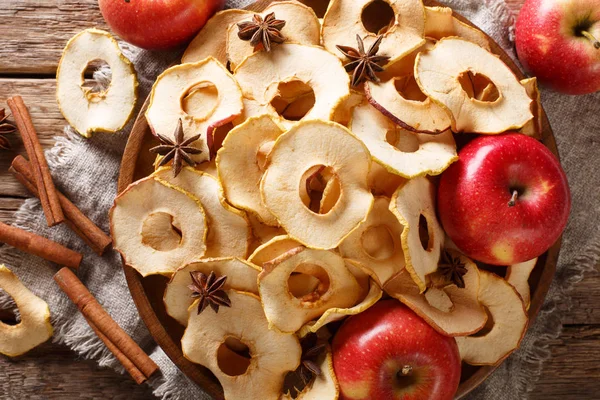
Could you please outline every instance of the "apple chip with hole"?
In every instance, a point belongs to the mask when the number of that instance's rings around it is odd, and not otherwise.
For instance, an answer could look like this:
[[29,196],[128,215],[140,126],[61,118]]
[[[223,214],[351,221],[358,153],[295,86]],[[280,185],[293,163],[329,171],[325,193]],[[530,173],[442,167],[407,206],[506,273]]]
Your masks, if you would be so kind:
[[480,275],[476,265],[461,253],[460,258],[466,269],[466,273],[462,276],[464,283],[464,288],[460,288],[455,283],[450,283],[442,288],[428,287],[423,294],[406,270],[399,273],[384,285],[385,292],[391,296],[399,300],[410,308],[441,334],[449,336],[462,336],[472,334],[480,330],[486,325],[487,315],[478,298],[480,283]]
[[339,251],[343,257],[356,261],[374,273],[380,284],[384,283],[404,268],[405,264],[401,241],[403,227],[395,216],[389,209],[390,199],[385,197],[376,197],[373,206],[366,220],[340,244]]
[[507,357],[518,348],[525,334],[528,324],[528,317],[522,300],[515,288],[504,279],[490,272],[481,270],[480,275],[480,281],[479,300],[489,313],[488,326],[473,336],[460,337],[456,338],[460,354],[464,362],[473,365],[496,365]]
[[344,56],[337,50],[336,45],[355,47],[356,43],[354,38],[358,35],[363,39],[365,48],[369,48],[375,40],[378,34],[384,35],[378,54],[390,57],[389,63],[396,61],[420,46],[424,43],[424,33],[425,17],[424,8],[421,0],[391,0],[383,1],[361,0],[332,0],[323,19],[322,30],[322,41],[324,48],[341,58]]
[[426,38],[439,40],[445,37],[461,37],[474,43],[486,50],[491,51],[488,38],[482,31],[471,26],[461,21],[453,16],[452,8],[446,7],[429,7],[425,6],[425,21],[424,34]]
[[531,301],[530,293],[529,278],[537,262],[537,258],[531,260],[508,266],[505,279],[514,287],[521,297],[527,311],[529,309]]
[[[365,220],[372,206],[373,198],[367,185],[367,177],[371,162],[370,154],[362,142],[347,129],[336,123],[315,120],[300,122],[278,138],[269,155],[269,163],[261,182],[261,195],[265,205],[277,219],[290,236],[308,247],[326,249],[334,248],[361,223]],[[321,196],[321,200],[314,203],[326,204],[324,214],[313,211],[299,193],[305,190],[315,198]],[[323,189],[321,193],[309,184],[314,180],[319,181]]]
[[210,158],[213,131],[217,128],[230,122],[242,113],[243,106],[241,90],[232,75],[217,61],[211,56],[201,62],[177,65],[166,70],[158,77],[152,88],[148,108],[145,114],[149,125],[155,135],[160,134],[175,141],[174,132],[180,119],[182,122],[185,141],[199,135],[199,139],[189,144],[202,150],[200,154],[191,156],[195,162],[201,162]]
[[362,140],[369,150],[374,160],[388,170],[393,173],[409,179],[425,175],[439,175],[452,163],[458,159],[455,142],[451,132],[446,131],[438,135],[415,134],[398,127],[371,105],[366,102],[355,108],[350,128],[354,134]]
[[[434,101],[448,109],[452,117],[452,131],[457,132],[468,132],[484,134],[497,134],[512,129],[519,129],[533,118],[530,108],[531,101],[525,89],[517,79],[511,69],[497,56],[487,51],[476,44],[461,38],[442,38],[431,51],[419,53],[415,65],[415,78],[423,93]],[[482,75],[496,86],[498,97],[495,101],[480,101],[470,96],[461,83],[461,79],[469,72],[475,75]]]
[[[121,52],[117,42],[109,33],[102,30],[92,28],[82,31],[69,40],[64,50],[57,69],[57,86],[56,95],[59,109],[69,124],[81,135],[87,138],[91,137],[93,132],[104,132],[113,133],[123,128],[132,117],[137,96],[137,81],[135,69],[132,64]],[[84,73],[89,64],[101,60],[110,66],[111,76],[109,87],[97,91],[84,85]]]
[[[266,113],[278,119],[288,128],[301,119],[307,120],[316,119],[331,120],[337,106],[350,95],[349,78],[338,58],[319,47],[289,43],[285,43],[275,47],[269,52],[257,52],[246,58],[235,71],[235,76],[243,92],[243,96],[255,102],[252,108],[255,112]],[[246,109],[246,117],[253,116]]]
[[302,349],[296,336],[292,334],[286,334],[269,329],[259,298],[254,294],[231,290],[225,290],[231,302],[231,307],[220,307],[218,314],[209,309],[197,315],[197,300],[190,308],[189,322],[181,341],[184,356],[192,362],[203,365],[213,373],[222,385],[226,399],[255,399],[278,400],[286,374],[299,366]]
[[15,325],[9,325],[0,321],[0,353],[10,357],[16,357],[26,353],[48,340],[53,334],[53,328],[50,321],[50,311],[47,303],[43,300],[34,294],[4,265],[0,263],[0,288],[10,296],[12,297],[19,311],[20,321]]
[[[285,21],[285,26],[281,29],[281,33],[285,38],[285,42],[308,45],[314,45],[318,46],[320,43],[320,23],[313,9],[296,1],[284,1],[274,3],[268,7],[260,14],[263,19],[269,14],[273,12],[276,19]],[[247,57],[254,53],[254,47],[247,41],[241,40],[238,36],[239,29],[237,24],[231,24],[227,30],[226,37],[226,41],[227,57],[233,71]],[[250,14],[237,22],[249,21],[252,18]]]
[[[222,147],[217,154],[216,162],[219,179],[227,199],[233,206],[247,211],[257,216],[262,223],[271,226],[278,226],[276,218],[263,204],[260,193],[260,182],[268,163],[268,155],[278,137],[283,133],[283,130],[268,114],[251,118],[231,131],[224,140]],[[243,172],[243,179],[239,178]]]
[[110,225],[114,248],[120,252],[126,264],[134,268],[143,276],[158,274],[169,276],[181,266],[200,258],[205,254],[206,248],[207,224],[204,210],[199,200],[188,192],[157,180],[152,177],[147,177],[132,184],[119,195],[110,211]]
[[426,177],[420,177],[411,180],[397,190],[390,202],[390,209],[403,227],[401,239],[406,265],[406,269],[419,288],[420,292],[426,291],[427,275],[437,270],[445,235],[436,217],[434,186]]
[[543,122],[542,118],[543,112],[540,95],[536,77],[521,80],[521,83],[525,88],[528,95],[532,100],[531,111],[533,115],[533,119],[526,123],[521,129],[521,133],[539,140],[542,138],[543,126]]
[[207,174],[189,167],[184,168],[177,177],[173,177],[171,167],[159,169],[152,175],[157,179],[184,190],[197,198],[202,205],[205,212],[208,228],[205,257],[246,257],[251,239],[251,231],[245,213],[229,205],[225,199],[218,181],[213,177]]
[[224,289],[233,289],[258,294],[257,279],[260,268],[239,258],[227,257],[229,258],[221,258],[203,259],[189,264],[180,268],[174,273],[166,287],[163,299],[167,313],[181,324],[187,327],[189,314],[188,310],[194,301],[192,293],[188,287],[192,284],[192,279],[190,274],[195,271],[200,271],[208,277],[212,271],[219,277],[224,275],[228,277],[224,285]]
[[[343,258],[332,251],[310,249],[302,247],[297,247],[270,261],[263,263],[263,269],[258,278],[258,286],[261,299],[269,325],[280,331],[292,333],[297,331],[306,323],[321,316],[326,311],[333,308],[343,308],[355,305],[359,299],[361,288],[353,274],[347,267]],[[308,275],[317,279],[319,284],[312,291],[292,293],[288,282],[293,273]]]

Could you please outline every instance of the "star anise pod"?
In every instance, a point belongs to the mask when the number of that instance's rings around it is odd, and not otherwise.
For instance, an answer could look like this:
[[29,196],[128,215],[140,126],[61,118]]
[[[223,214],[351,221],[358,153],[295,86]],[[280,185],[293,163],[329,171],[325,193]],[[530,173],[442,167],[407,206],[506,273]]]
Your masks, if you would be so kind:
[[446,249],[442,251],[440,262],[438,265],[438,270],[447,282],[456,284],[457,287],[461,288],[465,288],[464,275],[468,272],[465,265],[465,264],[461,259],[459,253],[450,249]]
[[6,137],[1,136],[2,135],[13,133],[17,129],[15,125],[7,121],[8,116],[6,114],[4,109],[0,109],[0,145],[0,149],[7,150],[11,149],[10,143]]
[[200,149],[190,146],[190,144],[198,140],[201,135],[197,135],[185,140],[183,130],[181,118],[179,119],[177,127],[174,133],[176,141],[174,142],[169,138],[161,134],[157,134],[161,145],[151,148],[150,152],[164,156],[164,158],[160,161],[159,166],[166,165],[169,161],[173,160],[173,176],[175,177],[181,172],[184,162],[190,166],[195,167],[196,163],[191,157],[191,155],[202,153]]
[[320,376],[322,372],[320,367],[317,362],[318,357],[326,350],[326,343],[318,343],[318,336],[314,332],[304,337],[301,341],[302,353],[300,366],[295,371],[291,372],[287,375],[284,383],[284,387],[288,388],[293,397],[297,396],[315,377]]
[[285,25],[287,21],[275,19],[275,14],[272,12],[267,15],[264,19],[258,14],[255,13],[251,21],[244,21],[237,24],[239,30],[238,32],[238,36],[241,40],[248,41],[257,49],[261,45],[268,53],[271,49],[271,42],[276,43],[282,43],[287,39],[281,34],[281,30]]
[[368,51],[365,52],[363,40],[357,33],[356,37],[358,45],[357,49],[347,46],[336,45],[337,49],[352,61],[344,65],[347,72],[353,71],[352,80],[352,86],[358,86],[363,80],[367,79],[375,82],[379,82],[379,78],[375,74],[384,70],[381,64],[385,64],[390,58],[386,56],[377,55],[383,36],[379,35],[371,46]]
[[187,287],[192,291],[191,297],[199,299],[198,309],[197,313],[200,314],[209,305],[217,314],[220,306],[231,307],[231,302],[226,292],[222,289],[228,276],[224,275],[217,277],[213,270],[208,276],[199,271],[192,271],[190,274],[192,280],[192,284]]

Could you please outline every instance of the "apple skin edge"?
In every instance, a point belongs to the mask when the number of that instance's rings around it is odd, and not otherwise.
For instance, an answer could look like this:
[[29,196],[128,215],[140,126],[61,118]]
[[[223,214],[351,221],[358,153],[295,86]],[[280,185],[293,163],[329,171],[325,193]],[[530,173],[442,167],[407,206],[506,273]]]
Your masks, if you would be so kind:
[[[566,176],[557,158],[542,144],[534,139],[518,133],[508,133],[503,135],[478,137],[466,145],[459,153],[459,160],[448,168],[441,176],[437,200],[439,214],[444,230],[462,252],[476,260],[495,265],[509,265],[530,260],[542,254],[559,238],[567,223],[571,205],[571,198]],[[514,190],[519,193],[513,205],[509,206]]]
[[536,76],[541,83],[563,93],[575,95],[592,93],[600,90],[600,48],[595,48],[593,41],[576,32],[584,25],[589,25],[586,30],[600,41],[600,0],[527,0],[521,10],[516,23],[515,36],[516,47],[519,60],[530,73]]
[[[460,382],[461,362],[457,345],[454,338],[441,335],[411,310],[396,300],[385,300],[378,303],[364,312],[346,320],[334,338],[332,345],[334,370],[340,385],[341,399],[352,400],[390,400],[394,399],[415,400],[452,400]],[[408,366],[412,368],[406,377],[396,378]]]

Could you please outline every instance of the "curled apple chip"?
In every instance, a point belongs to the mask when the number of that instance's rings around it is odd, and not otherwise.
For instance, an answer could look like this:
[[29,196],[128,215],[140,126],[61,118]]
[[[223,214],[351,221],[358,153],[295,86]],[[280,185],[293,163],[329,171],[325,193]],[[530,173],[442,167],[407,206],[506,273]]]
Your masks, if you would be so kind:
[[[367,175],[370,168],[370,155],[364,144],[347,129],[336,123],[314,120],[316,121],[302,121],[278,138],[269,156],[269,164],[261,182],[261,195],[265,205],[277,219],[290,236],[309,247],[327,249],[334,248],[364,220],[370,211],[374,199],[367,186]],[[325,200],[330,206],[325,214],[313,212],[300,196],[301,189],[314,180],[324,183],[323,187],[327,187],[328,182],[323,182],[326,176],[331,176],[332,185],[340,187],[328,191],[334,198]],[[311,188],[318,200],[318,190]],[[327,198],[327,191],[322,194]]]
[[516,290],[505,280],[492,273],[481,270],[480,275],[480,281],[479,300],[487,309],[491,316],[492,326],[474,336],[458,337],[456,339],[460,354],[464,362],[473,365],[496,365],[518,348],[528,326],[528,316],[521,298]]
[[356,261],[374,273],[380,284],[384,284],[389,279],[403,269],[405,265],[404,256],[401,243],[402,226],[389,209],[390,199],[383,197],[376,197],[373,206],[366,220],[340,244],[339,249],[342,256]]
[[278,400],[286,374],[299,366],[302,350],[297,337],[292,334],[286,334],[269,329],[259,298],[254,294],[231,290],[225,290],[231,302],[231,307],[220,307],[218,314],[208,309],[198,315],[196,311],[197,302],[190,307],[189,322],[181,341],[184,356],[192,362],[203,365],[213,373],[222,385],[225,399],[255,399]]
[[536,77],[533,77],[522,80],[521,82],[532,101],[531,107],[531,111],[533,115],[533,119],[528,122],[521,128],[521,132],[526,135],[538,139],[542,139],[543,125],[543,118],[542,120],[543,111]]
[[185,327],[188,323],[188,310],[195,299],[192,297],[192,293],[188,287],[193,283],[191,277],[190,272],[199,271],[208,276],[212,271],[218,276],[228,276],[223,289],[233,289],[258,294],[257,279],[260,269],[254,265],[238,258],[229,257],[227,258],[209,258],[200,260],[186,265],[180,268],[174,273],[166,287],[163,299],[167,313]]
[[182,189],[196,197],[202,205],[205,212],[208,228],[205,257],[246,257],[251,239],[251,231],[245,213],[229,205],[224,198],[221,187],[215,178],[207,174],[189,167],[184,168],[177,177],[173,177],[172,169],[169,167],[158,169],[153,175],[156,179]]
[[[82,31],[69,40],[64,50],[57,69],[57,89],[56,94],[58,106],[68,123],[81,135],[87,138],[91,137],[93,132],[107,132],[112,133],[122,129],[132,116],[137,96],[137,80],[135,70],[131,62],[122,54],[116,41],[108,32],[93,28]],[[111,79],[109,87],[104,90],[96,91],[84,86],[84,73],[90,62],[100,60],[107,63],[111,71]]]
[[348,127],[352,118],[354,108],[363,102],[365,98],[364,94],[355,90],[351,90],[350,95],[343,100],[335,107],[332,119],[332,121],[336,122],[346,127]]
[[461,37],[474,43],[488,51],[491,51],[488,38],[482,31],[464,23],[452,15],[452,9],[448,7],[429,7],[425,6],[425,22],[424,33],[425,37],[439,40],[445,37],[450,37],[454,36]]
[[[382,33],[383,37],[378,54],[390,57],[390,63],[401,58],[423,44],[424,40],[423,36],[424,32],[425,16],[422,0],[389,0],[385,2],[374,2],[370,0],[332,0],[323,19],[322,30],[322,42],[324,47],[333,54],[343,57],[335,46],[340,45],[354,47],[356,44],[355,39],[357,35],[363,39],[365,48],[369,48],[375,40],[378,34]],[[385,15],[391,11],[392,16],[388,25],[383,27],[367,26],[363,23],[363,16],[369,20],[380,20],[384,17],[376,18],[368,18],[367,12],[371,17],[375,14]],[[366,10],[371,7],[375,8]]]
[[397,189],[405,183],[407,179],[390,172],[380,164],[374,161],[371,166],[368,176],[368,183],[372,193],[376,196],[382,196],[391,197]]
[[[270,261],[263,263],[263,269],[258,278],[258,286],[261,299],[269,325],[283,332],[296,332],[306,323],[316,317],[321,316],[327,309],[349,307],[356,303],[361,290],[354,276],[346,266],[343,258],[331,251],[310,249],[303,247],[297,247]],[[311,276],[319,280],[319,284],[313,291],[306,293],[292,293],[288,284],[290,278],[294,272]]]
[[[274,3],[268,7],[260,14],[263,18],[270,13],[274,13],[276,19],[285,21],[285,26],[281,29],[281,33],[285,38],[285,42],[309,45],[320,45],[320,23],[313,9],[296,1],[283,1]],[[231,64],[233,70],[247,57],[254,53],[254,47],[247,41],[242,41],[238,36],[239,29],[237,24],[231,24],[227,31],[226,41],[227,57]],[[250,20],[251,16],[245,16],[240,22]]]
[[126,264],[134,268],[143,276],[158,274],[169,276],[180,267],[203,256],[206,250],[207,223],[204,209],[197,198],[184,190],[159,181],[151,177],[147,177],[132,184],[117,197],[109,215],[114,248],[120,252]]
[[26,353],[41,344],[47,341],[53,334],[53,328],[50,322],[50,311],[47,303],[34,294],[4,265],[0,263],[0,288],[12,297],[18,308],[20,316],[20,322],[15,325],[9,325],[0,321],[0,353],[10,357],[15,357]]
[[524,303],[526,310],[529,310],[531,300],[530,295],[530,288],[528,280],[532,272],[536,265],[538,259],[536,258],[531,260],[508,266],[505,279],[516,289]]
[[[277,221],[272,213],[266,208],[261,199],[260,190],[260,182],[268,163],[268,156],[277,138],[283,133],[283,129],[267,114],[249,119],[229,132],[223,143],[222,147],[217,154],[216,163],[220,181],[227,199],[233,206],[247,211],[255,215],[266,225],[277,226]],[[243,180],[239,177],[243,172]]]
[[401,301],[431,325],[435,329],[442,334],[450,336],[460,336],[469,335],[479,331],[486,325],[487,315],[478,298],[478,294],[480,287],[480,274],[475,264],[466,257],[461,255],[461,259],[464,263],[467,271],[463,277],[464,281],[464,288],[460,288],[453,283],[442,288],[430,287],[425,293],[421,293],[419,288],[406,270],[402,271],[384,285],[384,290],[391,296]]
[[[290,127],[297,120],[301,119],[305,120],[318,119],[328,120],[332,119],[336,106],[350,94],[349,83],[349,78],[338,58],[319,47],[289,43],[284,43],[274,48],[269,52],[257,52],[246,58],[235,71],[235,76],[243,92],[243,97],[256,101],[253,109],[268,114],[285,122],[291,122],[285,126]],[[284,109],[292,106],[296,101],[307,98],[312,99],[309,111],[303,106],[303,111],[307,111],[303,116],[295,115],[294,120],[290,121],[286,119]],[[245,110],[246,117],[253,116]],[[277,103],[283,101],[283,109]]]
[[415,134],[399,128],[367,102],[354,108],[353,118],[350,127],[353,133],[361,139],[370,151],[374,160],[393,173],[409,179],[424,175],[437,175],[441,173],[452,163],[458,159],[455,142],[451,132],[447,131],[437,135]]
[[262,268],[263,264],[276,258],[286,253],[291,250],[301,246],[301,244],[287,235],[283,234],[284,235],[277,236],[260,246],[249,256],[248,261]]
[[[406,264],[406,269],[419,288],[421,292],[426,291],[427,275],[436,272],[444,240],[444,233],[437,219],[435,209],[435,187],[426,177],[420,177],[408,181],[405,185],[399,188],[393,196],[390,203],[390,209],[404,227],[401,238]],[[426,238],[421,238],[420,229],[427,232]]]
[[282,395],[281,400],[337,400],[339,397],[339,384],[333,368],[333,362],[331,348],[327,343],[326,350],[316,357],[315,363],[319,368],[321,372],[319,375],[315,376],[313,381],[306,385],[303,390],[298,393],[294,398],[289,392]]
[[154,134],[160,134],[175,141],[174,133],[179,120],[181,119],[185,141],[199,135],[199,139],[189,144],[202,150],[200,154],[191,156],[194,161],[199,162],[210,159],[209,142],[215,129],[230,122],[242,113],[243,106],[241,90],[232,75],[217,61],[210,57],[198,62],[178,65],[165,70],[157,79],[152,88],[148,107],[145,114],[149,125]]
[[[485,134],[497,134],[512,129],[519,129],[533,118],[530,109],[531,101],[525,90],[509,67],[497,56],[469,41],[459,38],[451,37],[440,39],[432,50],[420,53],[415,61],[415,78],[424,94],[450,111],[452,118],[452,131],[457,132],[469,132]],[[468,72],[484,76],[494,84],[498,91],[498,98],[494,101],[481,101],[470,97],[461,84],[461,77]]]
[[252,214],[248,214],[248,218],[252,231],[253,240],[252,240],[249,251],[251,255],[260,247],[276,237],[286,235],[286,232],[281,227],[269,226],[261,222],[257,217]]

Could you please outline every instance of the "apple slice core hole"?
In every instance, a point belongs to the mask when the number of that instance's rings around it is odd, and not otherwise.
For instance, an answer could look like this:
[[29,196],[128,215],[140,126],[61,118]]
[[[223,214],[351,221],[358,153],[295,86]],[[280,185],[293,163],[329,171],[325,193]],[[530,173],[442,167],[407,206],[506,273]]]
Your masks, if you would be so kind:
[[385,225],[381,224],[370,227],[364,231],[361,237],[361,244],[366,254],[376,260],[388,260],[394,255],[396,250],[390,229]]
[[482,329],[475,333],[470,336],[478,337],[482,337],[485,336],[492,331],[492,330],[494,326],[494,319],[492,314],[488,308],[487,306],[484,306],[485,311],[487,315],[487,319],[486,323]]
[[484,102],[495,102],[500,98],[500,94],[495,84],[486,76],[482,74],[469,71],[465,71],[458,76],[458,80],[463,90],[469,97],[469,98]]
[[280,116],[289,121],[300,121],[313,107],[316,100],[314,91],[311,86],[299,80],[294,80],[286,82],[279,82],[276,96],[272,99],[270,104],[274,107],[276,111]]
[[397,91],[404,99],[409,100],[420,102],[424,102],[428,97],[422,92],[415,79],[414,75],[410,75],[394,79],[394,85]]
[[300,181],[300,191],[303,204],[311,211],[318,214],[327,214],[333,209],[338,202],[341,195],[341,187],[339,179],[332,167],[321,165],[317,165],[308,169],[303,175]]
[[149,214],[143,222],[141,235],[142,237],[142,243],[158,251],[167,251],[172,250],[180,246],[182,239],[182,233],[179,222],[170,214],[163,212],[154,212]]
[[85,92],[87,98],[92,102],[98,102],[104,99],[112,81],[112,71],[109,64],[105,61],[100,59],[95,59],[90,61],[82,72],[82,87]]
[[386,136],[386,142],[391,145],[399,151],[405,153],[413,153],[419,150],[420,146],[418,138],[415,134],[409,132],[403,129],[398,128],[394,128],[387,131]]
[[395,22],[395,14],[391,6],[386,1],[380,0],[374,0],[365,7],[364,8],[361,15],[361,20],[365,29],[370,32],[376,34],[385,34]]
[[251,363],[251,355],[249,347],[238,338],[229,335],[219,347],[217,351],[217,363],[222,372],[230,376],[239,376],[245,374]]
[[297,266],[288,279],[288,291],[296,298],[300,300],[304,303],[313,303],[319,300],[329,291],[330,285],[330,279],[328,274],[325,269],[318,265],[308,263],[304,263]]
[[419,225],[418,227],[419,231],[419,235],[420,241],[422,246],[425,251],[431,251],[433,244],[433,238],[429,228],[428,222],[426,217],[422,213],[419,218]]
[[212,82],[206,81],[198,82],[189,87],[183,94],[180,101],[182,110],[193,118],[198,121],[203,121],[209,118],[213,114],[219,103],[219,93],[217,87]]
[[10,295],[0,288],[0,324],[10,325],[11,326],[18,325],[21,320],[19,311],[15,301]]

